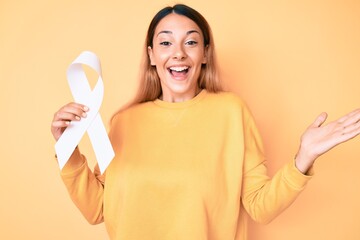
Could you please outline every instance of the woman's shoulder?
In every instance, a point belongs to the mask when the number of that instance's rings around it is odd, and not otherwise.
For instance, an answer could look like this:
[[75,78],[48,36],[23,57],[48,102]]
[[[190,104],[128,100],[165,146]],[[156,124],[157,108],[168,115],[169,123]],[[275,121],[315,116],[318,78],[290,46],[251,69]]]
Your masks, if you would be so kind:
[[115,122],[120,120],[122,119],[126,119],[134,115],[135,114],[136,116],[140,114],[140,115],[145,113],[149,108],[151,106],[151,102],[145,102],[143,103],[134,103],[126,105],[121,108],[113,115],[111,119],[111,123],[115,121]]
[[245,102],[240,96],[235,93],[228,91],[219,91],[221,92],[213,93],[209,92],[208,95],[208,99],[216,104],[223,106],[242,108],[246,107],[246,103]]
[[247,119],[249,116],[253,116],[245,100],[235,93],[227,91],[221,91],[223,92],[213,93],[208,93],[208,102],[211,109],[216,109],[217,113],[225,115],[235,117],[235,116]]

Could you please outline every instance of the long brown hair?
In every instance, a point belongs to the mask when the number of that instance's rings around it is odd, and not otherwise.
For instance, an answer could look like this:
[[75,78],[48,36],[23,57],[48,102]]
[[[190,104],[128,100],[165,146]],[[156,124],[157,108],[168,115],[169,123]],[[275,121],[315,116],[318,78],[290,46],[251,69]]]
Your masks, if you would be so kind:
[[140,79],[137,93],[134,99],[128,104],[119,110],[119,112],[131,106],[136,104],[154,100],[160,97],[162,93],[161,85],[159,77],[157,73],[156,67],[151,65],[150,59],[148,53],[148,47],[153,47],[153,39],[157,25],[163,18],[172,13],[182,15],[187,17],[196,23],[202,31],[204,39],[204,45],[207,49],[207,63],[202,65],[201,72],[198,81],[198,85],[200,89],[205,89],[210,92],[218,92],[222,90],[218,74],[218,69],[215,54],[213,35],[210,27],[205,18],[198,12],[190,7],[183,4],[177,4],[172,7],[166,7],[160,10],[154,17],[150,23],[148,29],[144,47],[140,71]]

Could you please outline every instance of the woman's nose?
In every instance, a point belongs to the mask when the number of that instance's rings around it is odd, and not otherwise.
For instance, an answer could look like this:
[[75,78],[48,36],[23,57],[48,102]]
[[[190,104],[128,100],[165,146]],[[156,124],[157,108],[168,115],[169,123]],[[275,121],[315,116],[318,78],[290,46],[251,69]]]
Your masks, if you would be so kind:
[[177,60],[182,60],[186,58],[186,52],[184,51],[183,46],[179,45],[175,47],[174,51],[173,58]]

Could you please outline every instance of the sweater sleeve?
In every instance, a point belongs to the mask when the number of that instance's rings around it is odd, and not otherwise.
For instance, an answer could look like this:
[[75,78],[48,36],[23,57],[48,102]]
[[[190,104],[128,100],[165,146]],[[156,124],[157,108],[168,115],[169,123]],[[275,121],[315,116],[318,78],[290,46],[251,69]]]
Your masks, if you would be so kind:
[[71,160],[75,160],[71,158],[75,158],[78,160],[82,160],[83,164],[79,168],[74,168],[68,167],[66,171],[62,170],[61,175],[62,179],[67,189],[72,200],[90,224],[97,224],[103,222],[103,209],[104,175],[100,175],[100,171],[97,165],[96,166],[93,173],[89,168],[85,156],[81,154],[77,148],[74,152],[68,162],[71,164]]
[[303,175],[295,166],[295,162],[293,161],[289,162],[276,173],[271,180],[268,176],[263,151],[262,141],[253,119],[250,113],[245,108],[246,115],[245,113],[244,138],[244,165],[243,172],[242,195],[242,203],[248,213],[252,218],[254,220],[261,223],[268,223],[281,213],[285,209],[290,206],[304,188],[306,184],[311,178],[312,170],[309,171],[309,175]]

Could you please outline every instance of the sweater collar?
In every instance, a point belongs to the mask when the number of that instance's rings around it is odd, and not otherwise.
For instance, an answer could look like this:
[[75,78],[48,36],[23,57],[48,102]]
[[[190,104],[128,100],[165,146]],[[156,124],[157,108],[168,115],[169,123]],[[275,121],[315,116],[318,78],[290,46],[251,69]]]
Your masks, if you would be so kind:
[[207,94],[207,92],[204,88],[203,90],[193,98],[189,100],[182,102],[178,102],[174,103],[172,102],[168,102],[158,99],[154,100],[153,103],[158,106],[165,108],[174,108],[172,109],[181,108],[185,108],[197,103],[198,102],[202,100]]

